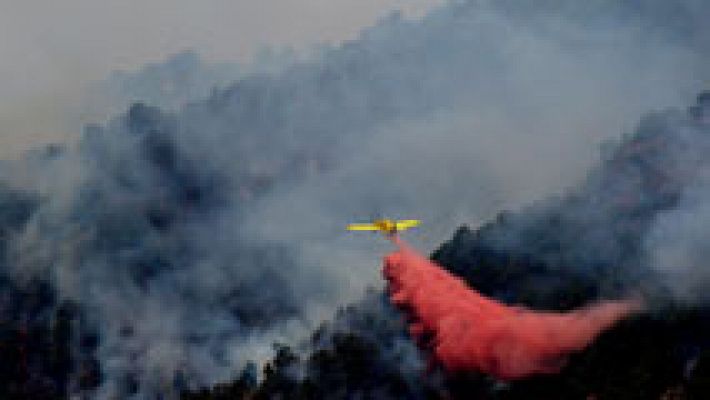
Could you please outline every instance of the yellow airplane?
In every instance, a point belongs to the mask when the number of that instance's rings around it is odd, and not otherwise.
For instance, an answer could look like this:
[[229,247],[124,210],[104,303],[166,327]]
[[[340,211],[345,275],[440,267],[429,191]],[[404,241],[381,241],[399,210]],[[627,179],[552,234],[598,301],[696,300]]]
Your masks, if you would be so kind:
[[360,223],[350,224],[347,226],[347,230],[352,231],[380,231],[386,235],[393,235],[400,231],[403,231],[420,225],[421,221],[419,220],[400,220],[378,219],[370,223]]

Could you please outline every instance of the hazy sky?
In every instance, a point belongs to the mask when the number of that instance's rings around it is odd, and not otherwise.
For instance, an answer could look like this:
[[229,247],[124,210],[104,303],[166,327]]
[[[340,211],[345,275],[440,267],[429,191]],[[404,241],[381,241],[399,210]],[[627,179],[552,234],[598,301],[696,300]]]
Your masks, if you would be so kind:
[[68,107],[76,106],[78,95],[89,82],[105,78],[112,69],[136,69],[147,62],[158,61],[173,53],[189,48],[197,50],[204,58],[218,60],[243,60],[263,45],[289,45],[302,48],[321,42],[335,42],[354,37],[361,28],[369,25],[392,10],[398,9],[411,16],[417,16],[444,0],[111,0],[104,1],[88,0],[0,0],[0,145],[0,157],[13,157],[20,151],[39,141],[55,140],[68,132],[66,117]]

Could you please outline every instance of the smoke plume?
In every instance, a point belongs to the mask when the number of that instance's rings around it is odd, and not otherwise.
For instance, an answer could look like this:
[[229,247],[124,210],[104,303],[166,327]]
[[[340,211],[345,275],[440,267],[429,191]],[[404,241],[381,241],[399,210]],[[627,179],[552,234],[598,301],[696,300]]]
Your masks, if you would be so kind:
[[[622,18],[635,1],[618,8],[593,10],[594,20],[567,13],[529,13],[526,7],[500,7],[474,1],[449,3],[414,21],[394,14],[352,40],[277,71],[250,73],[168,112],[140,102],[106,123],[88,127],[76,146],[52,146],[0,167],[12,212],[2,230],[3,278],[19,286],[40,280],[49,288],[44,316],[65,302],[77,309],[75,359],[96,358],[99,372],[96,387],[85,388],[75,376],[67,392],[88,392],[102,398],[150,397],[169,388],[195,388],[231,378],[250,360],[261,362],[272,355],[271,343],[296,341],[337,307],[359,297],[368,285],[382,286],[376,270],[378,243],[344,233],[344,224],[378,215],[424,219],[425,228],[411,238],[425,248],[433,248],[461,222],[476,225],[505,208],[515,208],[583,181],[582,195],[561,207],[557,198],[530,209],[488,236],[492,248],[549,262],[561,274],[594,276],[605,265],[615,265],[624,284],[637,283],[639,270],[629,263],[642,247],[625,247],[627,234],[637,228],[636,208],[625,207],[646,181],[629,160],[620,174],[597,174],[583,182],[601,140],[615,136],[641,112],[680,103],[707,81],[706,26],[695,18],[709,13],[706,5],[682,2],[690,12],[676,15],[674,23],[659,31],[650,28],[666,9],[652,5],[636,18]],[[560,220],[570,222],[560,235],[535,235],[550,210],[560,210]],[[486,294],[503,300],[520,293],[497,288]],[[594,294],[613,294],[620,285],[608,285]],[[539,237],[561,239],[534,242]]]

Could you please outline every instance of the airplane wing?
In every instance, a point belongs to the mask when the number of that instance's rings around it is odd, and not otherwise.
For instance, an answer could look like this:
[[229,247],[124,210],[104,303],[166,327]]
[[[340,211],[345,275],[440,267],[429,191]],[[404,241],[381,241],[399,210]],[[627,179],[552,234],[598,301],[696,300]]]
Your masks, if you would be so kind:
[[396,222],[396,229],[399,230],[405,230],[414,227],[418,226],[421,222],[420,220],[400,220]]
[[377,226],[373,224],[365,223],[360,223],[358,224],[350,224],[347,226],[347,230],[352,231],[377,231],[381,229]]

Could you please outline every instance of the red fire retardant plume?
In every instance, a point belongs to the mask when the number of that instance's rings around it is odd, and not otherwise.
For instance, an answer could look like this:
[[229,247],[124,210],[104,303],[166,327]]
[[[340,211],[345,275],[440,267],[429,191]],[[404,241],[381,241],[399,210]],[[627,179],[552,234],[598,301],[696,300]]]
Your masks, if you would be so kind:
[[421,343],[426,336],[433,358],[449,372],[480,371],[504,380],[511,380],[541,373],[557,373],[564,366],[570,353],[584,349],[602,332],[620,320],[641,308],[641,300],[609,301],[569,312],[537,312],[520,307],[508,306],[486,297],[469,287],[463,282],[421,255],[394,236],[393,240],[400,249],[385,258],[384,275],[389,282],[391,302],[409,312],[412,319],[409,332]]

